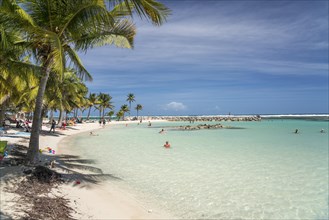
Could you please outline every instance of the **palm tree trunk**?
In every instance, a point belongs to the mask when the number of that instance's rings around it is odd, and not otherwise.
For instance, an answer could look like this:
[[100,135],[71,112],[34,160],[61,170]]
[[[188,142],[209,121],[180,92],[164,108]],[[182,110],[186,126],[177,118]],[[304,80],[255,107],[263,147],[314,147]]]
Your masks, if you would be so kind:
[[130,116],[131,106],[131,102],[129,100],[129,118]]
[[104,120],[105,114],[105,106],[103,109],[103,114],[102,115],[104,116],[102,116]]
[[63,111],[64,111],[62,107],[61,106],[59,113],[58,121],[58,125],[61,125],[62,120],[63,116]]
[[40,82],[36,99],[35,108],[33,116],[32,128],[28,151],[27,152],[27,156],[26,160],[27,164],[35,164],[39,162],[39,142],[40,128],[39,126],[42,122],[42,110],[43,98],[50,73],[51,69],[48,66],[48,64],[45,64],[44,70],[45,68],[44,74],[41,79]]
[[3,120],[4,122],[5,117],[5,113],[7,105],[6,106],[7,102],[6,101],[1,104],[0,115],[0,128],[2,125]]
[[3,98],[0,99],[0,105],[6,104],[4,103],[10,98],[10,94],[5,95]]
[[88,121],[90,117],[91,107],[89,107],[88,116],[87,114],[87,119]]
[[54,115],[54,111],[52,110],[51,109],[50,114],[49,121],[52,122]]

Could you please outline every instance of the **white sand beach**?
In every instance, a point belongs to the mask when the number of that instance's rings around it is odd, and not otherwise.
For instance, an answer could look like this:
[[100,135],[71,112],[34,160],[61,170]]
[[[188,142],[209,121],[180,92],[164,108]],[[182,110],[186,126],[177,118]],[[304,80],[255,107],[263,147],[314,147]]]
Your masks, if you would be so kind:
[[[74,175],[64,175],[68,173],[65,170],[60,168],[61,161],[56,159],[54,170],[63,174],[67,181],[60,186],[56,192],[70,200],[70,205],[74,210],[72,217],[78,219],[172,219],[172,216],[162,212],[154,207],[144,207],[141,202],[137,200],[134,196],[124,191],[113,185],[110,181],[102,180],[98,180],[95,182],[89,182],[79,178],[79,174]],[[12,193],[6,192],[5,188],[13,184],[17,184],[23,175],[21,166],[13,166],[9,167],[1,167],[1,184],[0,188],[1,202],[1,214],[3,218],[7,217],[9,218],[18,219],[24,216],[24,208],[28,209],[28,204],[25,206],[17,203],[19,196]],[[42,160],[50,162],[55,158],[59,158],[65,154],[75,155],[71,150],[65,147],[65,138],[81,132],[87,132],[95,130],[102,127],[96,122],[90,123],[79,124],[69,127],[65,130],[56,129],[56,132],[40,136],[40,149],[44,149],[48,147],[55,151],[55,156],[45,151],[42,154]],[[14,130],[9,130],[7,134],[0,138],[3,140],[7,140],[9,145],[18,144],[28,146],[28,139],[25,137],[13,137]],[[129,121],[127,122],[112,122],[105,126],[111,126],[111,124],[124,123],[138,123]],[[44,130],[49,130],[49,127],[43,127]]]

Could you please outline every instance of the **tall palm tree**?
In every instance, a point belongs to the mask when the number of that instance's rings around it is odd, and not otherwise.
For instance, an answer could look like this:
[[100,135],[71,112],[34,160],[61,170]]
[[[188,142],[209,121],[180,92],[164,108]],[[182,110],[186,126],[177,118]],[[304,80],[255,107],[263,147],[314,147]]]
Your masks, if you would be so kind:
[[50,1],[40,0],[29,0],[21,1],[18,5],[15,0],[1,0],[1,6],[8,5],[10,7],[0,7],[0,23],[6,28],[21,31],[21,35],[25,37],[26,42],[29,42],[30,50],[35,56],[34,60],[42,69],[33,117],[33,123],[27,158],[28,163],[38,163],[39,137],[40,129],[38,125],[41,124],[42,105],[48,79],[50,74],[62,75],[70,60],[71,64],[84,79],[91,80],[91,76],[81,63],[76,51],[86,51],[95,46],[101,46],[111,44],[121,47],[132,48],[135,34],[135,27],[131,21],[126,19],[127,15],[131,17],[134,12],[151,20],[155,24],[160,25],[169,14],[169,10],[163,5],[153,0],[108,0],[108,9],[103,0],[54,0]]
[[125,113],[128,112],[129,112],[129,110],[128,105],[125,104],[121,106],[120,111],[124,112],[123,113],[123,120],[125,120],[125,119],[124,116],[125,118]]
[[124,112],[121,110],[119,110],[116,115],[117,117],[118,122],[123,116],[124,118]]
[[112,110],[110,111],[105,115],[109,116],[109,121],[111,121],[111,119],[115,112]]
[[135,101],[135,97],[133,93],[129,93],[127,96],[126,102],[127,100],[129,103],[129,117],[130,115],[131,107],[131,103]]
[[103,118],[104,118],[105,114],[105,109],[110,108],[108,109],[113,109],[114,107],[111,102],[112,98],[109,94],[101,93],[98,96],[98,106],[100,113],[100,117]]
[[142,110],[143,108],[143,106],[141,104],[137,104],[135,108],[135,109],[137,112],[137,121],[138,119],[138,112]]

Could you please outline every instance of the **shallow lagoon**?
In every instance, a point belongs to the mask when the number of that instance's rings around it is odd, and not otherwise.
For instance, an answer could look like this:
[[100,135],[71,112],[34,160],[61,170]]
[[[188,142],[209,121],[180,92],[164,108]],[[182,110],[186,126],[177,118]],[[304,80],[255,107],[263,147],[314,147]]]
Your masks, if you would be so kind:
[[[318,121],[293,119],[275,119],[258,122],[220,122],[224,125],[242,128],[244,129],[226,129],[183,131],[171,129],[175,126],[190,124],[186,122],[153,123],[149,128],[147,121],[141,124],[117,125],[108,124],[107,127],[96,132],[99,136],[80,135],[70,143],[73,150],[81,153],[82,157],[97,160],[96,166],[100,167],[104,172],[119,177],[122,181],[114,181],[117,185],[135,194],[145,205],[152,204],[180,218],[205,218],[228,219],[248,218],[261,219],[328,219],[328,121]],[[166,149],[161,146],[168,140],[171,144],[172,149]],[[167,131],[164,135],[157,133],[163,128]],[[320,129],[325,129],[327,133],[320,133]],[[295,129],[299,129],[299,134],[294,134]]]

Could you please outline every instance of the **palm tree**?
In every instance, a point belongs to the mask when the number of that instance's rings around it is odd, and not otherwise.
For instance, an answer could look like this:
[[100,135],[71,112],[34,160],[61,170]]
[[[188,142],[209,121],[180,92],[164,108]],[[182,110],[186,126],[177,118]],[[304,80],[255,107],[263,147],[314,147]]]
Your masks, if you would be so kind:
[[127,100],[129,103],[129,117],[130,115],[131,107],[131,103],[135,101],[135,97],[133,93],[129,93],[127,96],[126,102]]
[[119,110],[116,115],[117,117],[118,122],[123,116],[124,118],[124,112],[121,110]]
[[120,111],[124,112],[123,113],[123,120],[125,120],[124,115],[126,112],[130,112],[129,111],[128,105],[125,104],[121,106]]
[[91,108],[97,103],[97,97],[96,93],[90,93],[88,98],[89,104],[88,102],[89,108],[87,118],[88,121],[90,117]]
[[[0,22],[0,92],[0,122],[2,122],[4,118],[5,111],[9,104],[13,104],[15,106],[22,106],[30,104],[33,99],[35,99],[34,92],[37,87],[37,77],[36,73],[38,72],[38,67],[34,66],[29,62],[24,62],[28,59],[25,55],[25,49],[21,43],[22,38],[19,32],[13,29],[7,28]],[[0,10],[9,10],[8,5],[0,1]]]
[[114,107],[111,102],[112,98],[109,94],[101,93],[98,96],[98,106],[100,113],[100,118],[104,118],[105,114],[105,109],[110,108],[108,109],[113,109]]
[[109,121],[111,121],[111,119],[115,112],[112,110],[108,112],[107,115],[108,117],[109,115]]
[[136,108],[135,108],[137,112],[137,121],[138,119],[138,112],[142,110],[143,108],[144,107],[140,104],[137,104]]
[[153,0],[109,0],[108,9],[103,1],[77,0],[55,0],[51,1],[37,0],[30,0],[20,1],[20,5],[13,0],[1,0],[1,6],[8,5],[10,7],[1,7],[0,12],[0,23],[7,29],[14,29],[21,32],[21,35],[25,37],[25,41],[29,43],[30,50],[35,56],[34,60],[42,69],[33,117],[33,123],[27,158],[28,163],[38,163],[39,137],[40,129],[38,125],[42,123],[42,117],[41,119],[43,99],[48,79],[50,74],[55,74],[61,77],[68,63],[77,70],[77,73],[84,79],[91,80],[91,76],[82,64],[76,51],[83,51],[85,52],[95,46],[101,46],[111,44],[121,47],[132,48],[135,34],[135,27],[131,21],[125,18],[128,16],[132,16],[133,12],[150,19],[155,24],[160,25],[169,14],[169,10],[163,5]]

